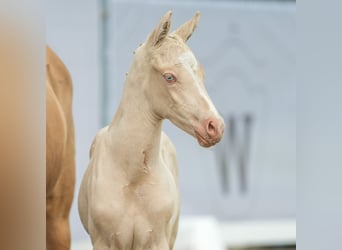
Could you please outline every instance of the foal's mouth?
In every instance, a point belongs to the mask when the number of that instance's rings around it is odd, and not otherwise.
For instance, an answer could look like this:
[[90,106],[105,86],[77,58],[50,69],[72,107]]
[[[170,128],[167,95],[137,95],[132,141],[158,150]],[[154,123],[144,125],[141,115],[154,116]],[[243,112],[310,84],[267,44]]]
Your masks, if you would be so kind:
[[213,140],[208,139],[210,138],[206,138],[199,133],[199,132],[195,130],[195,135],[197,139],[199,144],[203,147],[209,147],[214,145],[219,141]]

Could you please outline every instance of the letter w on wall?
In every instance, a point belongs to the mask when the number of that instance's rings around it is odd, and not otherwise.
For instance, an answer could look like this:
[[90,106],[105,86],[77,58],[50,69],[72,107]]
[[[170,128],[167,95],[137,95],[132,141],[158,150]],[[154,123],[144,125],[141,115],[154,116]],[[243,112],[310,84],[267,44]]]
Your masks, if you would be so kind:
[[224,116],[226,127],[225,132],[221,142],[214,148],[221,186],[223,194],[229,194],[231,182],[230,182],[233,170],[236,172],[237,180],[233,183],[237,183],[238,187],[237,188],[240,194],[245,194],[248,190],[248,168],[250,152],[251,143],[252,127],[254,123],[254,117],[250,112],[237,115],[232,114]]

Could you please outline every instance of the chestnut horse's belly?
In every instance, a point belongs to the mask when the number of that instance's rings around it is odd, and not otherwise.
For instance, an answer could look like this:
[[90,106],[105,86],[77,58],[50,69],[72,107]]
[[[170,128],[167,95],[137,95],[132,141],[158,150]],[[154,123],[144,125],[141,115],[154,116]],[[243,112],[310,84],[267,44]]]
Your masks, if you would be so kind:
[[61,172],[63,165],[64,152],[65,150],[67,135],[67,131],[65,117],[63,111],[57,98],[53,90],[47,81],[46,92],[46,189],[47,197],[51,193],[53,189],[56,184]]

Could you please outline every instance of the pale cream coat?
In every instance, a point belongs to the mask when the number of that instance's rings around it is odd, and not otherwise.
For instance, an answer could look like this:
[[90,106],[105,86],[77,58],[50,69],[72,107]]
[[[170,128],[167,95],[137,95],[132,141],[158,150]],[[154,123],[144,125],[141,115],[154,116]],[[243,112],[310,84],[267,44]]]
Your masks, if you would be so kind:
[[96,136],[90,151],[90,162],[82,181],[78,200],[80,217],[85,228],[90,235],[95,250],[111,249],[116,250],[168,250],[173,248],[177,232],[180,209],[180,200],[178,186],[178,175],[175,149],[170,140],[162,130],[162,119],[168,119],[181,129],[196,137],[202,146],[209,147],[218,142],[223,134],[224,124],[206,92],[204,85],[204,72],[189,48],[185,43],[194,30],[199,18],[199,13],[173,33],[169,34],[172,13],[168,11],[145,42],[135,52],[133,63],[127,77],[121,103],[110,125],[100,130]]

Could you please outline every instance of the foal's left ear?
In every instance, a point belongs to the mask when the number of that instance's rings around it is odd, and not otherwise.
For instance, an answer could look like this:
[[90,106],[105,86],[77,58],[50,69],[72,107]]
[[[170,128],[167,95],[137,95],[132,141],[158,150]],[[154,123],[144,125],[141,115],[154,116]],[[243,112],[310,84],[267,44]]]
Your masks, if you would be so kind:
[[161,19],[159,23],[152,32],[147,40],[147,43],[151,46],[155,46],[160,44],[165,38],[167,36],[170,29],[171,24],[171,20],[172,12],[170,11],[168,11]]
[[189,39],[196,28],[199,21],[200,16],[200,12],[198,11],[197,11],[194,17],[182,25],[176,30],[172,33],[174,33],[181,37],[184,41],[185,42]]

